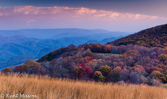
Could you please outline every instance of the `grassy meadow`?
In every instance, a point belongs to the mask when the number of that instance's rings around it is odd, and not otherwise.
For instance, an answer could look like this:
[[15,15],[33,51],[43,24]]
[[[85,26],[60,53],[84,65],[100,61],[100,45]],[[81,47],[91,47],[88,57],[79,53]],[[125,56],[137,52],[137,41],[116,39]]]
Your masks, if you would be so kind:
[[167,91],[165,88],[151,87],[144,86],[130,85],[123,85],[109,84],[90,82],[78,81],[57,79],[53,79],[45,77],[29,76],[23,75],[25,76],[11,75],[6,75],[0,74],[0,99],[167,99]]

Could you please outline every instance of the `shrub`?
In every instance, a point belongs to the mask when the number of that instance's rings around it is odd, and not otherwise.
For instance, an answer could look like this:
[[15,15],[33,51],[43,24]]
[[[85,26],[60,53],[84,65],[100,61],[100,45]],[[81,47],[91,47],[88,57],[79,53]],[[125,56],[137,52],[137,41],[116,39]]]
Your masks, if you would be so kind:
[[18,66],[17,65],[14,69],[14,72],[24,73],[33,74],[39,74],[41,69],[40,63],[36,62],[32,60],[30,60],[26,62],[22,65]]
[[159,78],[164,75],[160,72],[155,70],[149,75],[151,78]]
[[110,73],[111,69],[111,67],[106,65],[107,66],[103,66],[99,67],[98,71],[100,71],[105,77]]
[[93,55],[93,54],[90,50],[86,52],[86,56],[90,56],[91,58]]
[[144,67],[140,65],[137,65],[132,68],[137,71],[141,70],[142,72],[146,72],[145,71]]
[[128,50],[126,53],[127,56],[131,56],[136,57],[142,56],[141,55],[138,50]]
[[151,85],[154,86],[160,86],[161,83],[160,80],[154,79],[151,80]]
[[87,56],[84,58],[86,62],[88,62],[94,59],[90,56]]
[[107,78],[107,81],[111,81],[115,82],[119,81],[120,77],[120,72],[122,71],[121,67],[117,66],[117,67],[113,69],[110,73]]
[[127,81],[129,80],[129,76],[130,72],[128,69],[123,69],[120,73],[120,80]]
[[120,68],[122,67],[116,66],[118,67],[114,68],[112,72],[116,73],[120,73],[122,69]]
[[100,82],[105,80],[105,78],[100,71],[96,71],[93,76],[94,80],[98,82],[100,81]]
[[83,75],[82,74],[82,67],[80,65],[79,67],[75,67],[74,70],[75,79],[78,78],[80,79]]
[[167,54],[160,54],[158,57],[159,60],[161,61],[165,61],[167,58]]
[[2,73],[9,73],[13,71],[9,68],[6,68],[2,70]]

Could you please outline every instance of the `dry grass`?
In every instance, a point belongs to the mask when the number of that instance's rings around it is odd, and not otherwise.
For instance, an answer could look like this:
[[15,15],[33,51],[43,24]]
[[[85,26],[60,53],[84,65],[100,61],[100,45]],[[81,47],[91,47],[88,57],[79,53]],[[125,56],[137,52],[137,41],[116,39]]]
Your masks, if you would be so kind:
[[15,95],[15,98],[4,97],[2,96],[8,94],[12,95],[19,94],[29,95],[33,94],[38,96],[36,98],[32,98],[32,96],[28,99],[167,99],[167,90],[162,88],[150,87],[144,87],[132,85],[128,86],[124,85],[108,84],[97,83],[91,82],[74,81],[68,80],[55,79],[43,78],[34,77],[26,76],[22,76],[22,77],[15,75],[9,75],[7,76],[0,74],[0,99],[4,99],[2,98],[9,99],[20,99],[24,97],[16,97]]

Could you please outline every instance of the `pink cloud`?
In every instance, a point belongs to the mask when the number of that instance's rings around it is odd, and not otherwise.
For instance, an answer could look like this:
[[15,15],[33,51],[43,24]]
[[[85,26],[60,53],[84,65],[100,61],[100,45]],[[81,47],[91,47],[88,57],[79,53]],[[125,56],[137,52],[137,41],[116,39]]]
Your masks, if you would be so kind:
[[[59,28],[63,27],[72,28],[70,27],[79,28],[99,28],[116,31],[135,31],[135,29],[141,29],[144,28],[160,24],[162,24],[167,21],[167,18],[162,17],[145,15],[141,14],[123,13],[116,12],[112,11],[98,10],[94,9],[84,8],[60,7],[54,6],[56,7],[44,7],[24,6],[20,6],[16,7],[10,8],[5,8],[1,7],[0,10],[0,21],[3,21],[0,24],[2,30],[4,25],[4,29],[10,29],[12,26],[8,26],[8,25],[13,25],[13,27],[14,28]],[[10,24],[8,23],[12,21],[12,24]],[[131,27],[137,27],[134,29]],[[117,30],[120,29],[122,30]]]
[[3,16],[5,14],[1,13],[0,12],[0,16]]
[[132,19],[149,19],[149,20],[161,18],[162,17],[152,16],[145,15],[139,14],[123,13],[122,13],[110,11],[98,10],[86,8],[78,8],[62,7],[41,7],[25,6],[18,6],[20,7],[15,7],[11,9],[12,8],[0,8],[1,9],[0,11],[1,15],[4,15],[4,12],[11,12],[7,14],[14,15],[18,15],[16,14],[25,15],[54,15],[52,16],[57,15],[68,15],[72,17],[73,16],[77,16],[81,17],[86,16],[97,17],[114,18],[119,19],[123,18]]

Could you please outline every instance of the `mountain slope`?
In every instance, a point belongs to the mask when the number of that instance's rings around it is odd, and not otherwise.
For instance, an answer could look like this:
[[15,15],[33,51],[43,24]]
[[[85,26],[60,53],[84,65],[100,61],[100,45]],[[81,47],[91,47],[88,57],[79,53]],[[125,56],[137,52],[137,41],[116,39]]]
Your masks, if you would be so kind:
[[63,56],[63,57],[72,55],[72,53],[76,53],[76,51],[78,48],[73,45],[70,45],[70,46],[56,50],[42,57],[38,60],[38,62],[49,61],[50,61],[61,56]]
[[[167,48],[157,48],[160,47],[165,47],[166,39],[165,38],[167,34],[167,25],[162,25],[157,27],[156,27],[141,31],[141,32],[125,37],[105,45],[101,44],[86,44],[78,46],[73,45],[53,51],[46,55],[38,59],[37,62],[30,60],[25,63],[15,67],[2,70],[7,73],[10,72],[19,73],[36,74],[47,75],[51,77],[62,78],[66,78],[84,80],[107,82],[134,84],[146,84],[152,86],[159,86],[163,85],[167,83],[167,67],[166,69],[167,63]],[[120,46],[114,46],[116,45],[122,45]]]
[[8,51],[17,55],[31,54],[33,54],[37,52],[31,49],[32,48],[25,47],[25,46],[13,43],[7,43],[9,44],[5,44],[0,47],[0,50],[3,51]]
[[43,48],[45,49],[40,50],[36,57],[37,58],[39,58],[55,50],[59,48],[60,47],[54,46],[56,47]]
[[106,38],[100,41],[94,40],[89,40],[87,43],[86,41],[87,44],[96,43],[106,44],[107,43],[118,39],[122,37],[122,36],[118,37],[114,37]]
[[167,24],[158,26],[148,29],[144,30],[134,34],[124,37],[113,42],[108,43],[108,44],[119,45],[126,45],[128,44],[139,45],[147,47],[163,47],[167,46]]
[[1,51],[0,49],[0,61],[4,61],[10,59],[12,57],[17,56],[17,55],[9,51]]
[[0,42],[1,40],[0,45],[1,46],[8,43],[17,43],[18,44],[23,43],[29,41],[34,41],[32,42],[36,41],[39,41],[39,39],[33,38],[28,38],[24,36],[19,35],[15,35],[10,37],[5,37],[0,34]]
[[[77,46],[85,43],[90,40],[91,40],[89,36],[87,37],[65,37],[58,39],[42,39],[30,38],[23,36],[15,36],[13,37],[0,37],[0,40],[3,42],[0,42],[0,68],[10,66],[17,65],[30,59],[31,58],[32,60],[37,59],[42,56],[51,52],[59,48],[65,47],[70,45],[73,44]],[[100,39],[102,39],[99,37],[96,39],[94,40]],[[29,55],[28,56],[28,57],[25,56]],[[115,38],[117,37],[112,37]],[[16,60],[18,61],[15,61]]]

